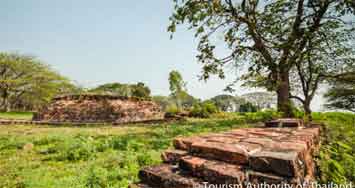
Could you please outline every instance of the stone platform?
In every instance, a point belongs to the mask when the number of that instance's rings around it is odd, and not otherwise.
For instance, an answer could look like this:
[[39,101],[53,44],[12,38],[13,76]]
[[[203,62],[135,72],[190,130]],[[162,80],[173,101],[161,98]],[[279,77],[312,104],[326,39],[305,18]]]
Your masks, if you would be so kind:
[[307,128],[295,127],[281,128],[256,128],[238,129],[222,133],[205,135],[190,137],[181,137],[174,140],[174,149],[166,151],[162,154],[163,164],[142,169],[139,173],[141,183],[129,186],[132,188],[189,188],[208,187],[205,185],[243,185],[245,188],[248,183],[255,185],[263,183],[272,184],[281,184],[285,183],[295,185],[309,183],[314,180],[315,172],[315,167],[313,159],[313,155],[317,152],[320,141],[320,126],[314,126]]
[[106,123],[117,124],[164,120],[164,113],[159,105],[149,99],[130,97],[107,95],[81,94],[83,95],[67,95],[54,98],[51,102],[33,116],[33,121],[78,124],[98,124]]

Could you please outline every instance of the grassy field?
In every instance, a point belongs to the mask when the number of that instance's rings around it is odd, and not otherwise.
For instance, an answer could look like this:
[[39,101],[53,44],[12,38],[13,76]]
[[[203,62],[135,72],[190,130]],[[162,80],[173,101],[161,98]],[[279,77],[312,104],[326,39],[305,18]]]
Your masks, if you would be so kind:
[[247,122],[255,122],[264,116],[257,117],[255,116],[254,120],[248,121],[242,118],[201,120],[199,119],[189,120],[186,122],[150,125],[140,124],[122,127],[114,127],[110,126],[100,127],[66,127],[10,126],[0,126],[0,187],[5,187],[12,188],[16,187],[43,188],[55,187],[59,188],[102,187],[127,187],[127,185],[138,180],[137,175],[139,169],[147,165],[155,164],[160,162],[160,153],[171,146],[171,142],[174,137],[181,135],[189,135],[222,131],[234,128],[244,127],[248,126]]
[[[271,118],[275,114],[265,113],[255,113],[242,115],[221,115],[213,119],[191,119],[185,122],[167,123],[152,125],[139,124],[121,127],[104,126],[88,127],[20,126],[0,126],[0,188],[74,188],[87,187],[92,188],[125,187],[129,184],[138,180],[137,175],[139,169],[145,166],[160,163],[160,153],[171,146],[171,142],[174,137],[184,135],[191,135],[223,131],[235,128],[247,127],[256,122]],[[315,120],[328,123],[327,138],[318,161],[322,173],[320,177],[322,181],[354,181],[355,168],[354,161],[355,141],[354,129],[352,122],[354,115],[346,114],[328,113],[330,114],[315,114]],[[335,148],[342,151],[330,153]],[[337,170],[334,176],[333,170]],[[331,162],[332,160],[338,163]]]
[[0,114],[0,119],[8,119],[25,120],[31,120],[33,115],[33,113],[31,112],[3,112],[1,113]]

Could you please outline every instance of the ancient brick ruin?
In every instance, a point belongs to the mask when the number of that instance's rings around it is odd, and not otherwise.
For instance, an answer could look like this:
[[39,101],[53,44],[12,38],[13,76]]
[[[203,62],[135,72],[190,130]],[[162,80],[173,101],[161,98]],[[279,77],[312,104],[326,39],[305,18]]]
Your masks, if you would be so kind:
[[142,169],[139,174],[142,183],[129,186],[132,188],[186,188],[211,187],[225,187],[239,185],[247,188],[247,185],[274,184],[284,184],[293,185],[308,184],[314,180],[315,174],[315,166],[313,158],[318,149],[320,141],[320,126],[314,126],[306,128],[302,126],[302,121],[296,120],[294,121],[283,120],[276,121],[278,126],[281,121],[284,128],[277,127],[271,128],[254,128],[238,129],[222,133],[182,138],[175,138],[174,143],[175,149],[166,151],[162,154],[163,164]]
[[164,118],[164,114],[159,105],[151,101],[137,98],[122,97],[106,95],[68,95],[55,98],[53,100],[49,105],[36,114],[33,119],[34,121],[55,122],[73,122],[98,123],[102,122],[115,123],[140,122],[154,120],[160,120]]

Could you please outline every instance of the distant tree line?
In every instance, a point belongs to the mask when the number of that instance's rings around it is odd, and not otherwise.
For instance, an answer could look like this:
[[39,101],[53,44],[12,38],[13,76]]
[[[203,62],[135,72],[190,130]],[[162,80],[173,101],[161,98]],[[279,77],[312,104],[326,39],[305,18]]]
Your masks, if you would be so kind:
[[[168,81],[169,81],[170,96],[152,96],[150,88],[146,84],[139,82],[135,84],[116,83],[106,83],[93,88],[85,89],[75,84],[68,78],[59,74],[48,65],[36,58],[32,56],[13,53],[6,53],[2,52],[0,55],[0,111],[23,110],[37,110],[47,104],[54,96],[69,94],[101,94],[143,98],[155,101],[160,104],[163,110],[176,113],[181,112],[188,112],[197,116],[206,117],[210,114],[220,111],[229,112],[251,112],[277,107],[277,97],[268,92],[256,92],[238,96],[222,94],[207,100],[202,100],[189,94],[187,88],[187,82],[184,81],[182,75],[176,70],[170,72]],[[325,76],[323,73],[314,73],[298,72],[294,72],[302,82],[294,82],[294,84],[304,83],[305,87],[304,91],[307,93],[308,89],[312,90],[312,98],[318,86],[321,82],[318,77],[323,77],[322,83],[326,83],[329,89],[326,95],[328,101],[327,106],[332,109],[340,109],[355,112],[355,81],[355,68],[353,63],[349,63],[349,65],[345,66],[346,72],[343,71],[335,74]],[[301,105],[308,108],[311,99],[303,99],[291,94],[291,96],[302,102]],[[313,64],[309,64],[308,71],[315,68]],[[246,84],[259,84],[262,82],[250,82]],[[292,90],[293,94],[299,92]],[[304,100],[308,101],[305,106]]]
[[163,110],[167,112],[172,114],[181,113],[186,115],[189,114],[196,117],[208,117],[212,114],[220,111],[225,112],[255,112],[260,110],[274,108],[276,105],[276,98],[271,93],[265,92],[259,92],[251,93],[240,96],[235,96],[224,94],[216,96],[206,100],[202,100],[193,96],[188,93],[187,88],[187,82],[184,81],[182,75],[178,71],[174,70],[169,73],[170,96],[164,96],[161,95],[157,96],[152,96],[152,100],[156,102],[162,106]]

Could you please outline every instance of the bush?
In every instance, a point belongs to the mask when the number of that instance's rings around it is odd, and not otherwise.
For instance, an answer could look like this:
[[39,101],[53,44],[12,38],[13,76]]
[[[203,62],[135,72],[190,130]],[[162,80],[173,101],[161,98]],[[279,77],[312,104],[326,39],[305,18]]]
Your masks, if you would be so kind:
[[176,115],[180,112],[180,109],[174,104],[169,104],[167,108],[166,109],[166,117],[172,117]]
[[194,104],[191,110],[190,115],[193,117],[205,118],[209,118],[212,114],[214,114],[218,112],[218,109],[213,102],[207,101],[206,102],[200,103],[198,103]]

